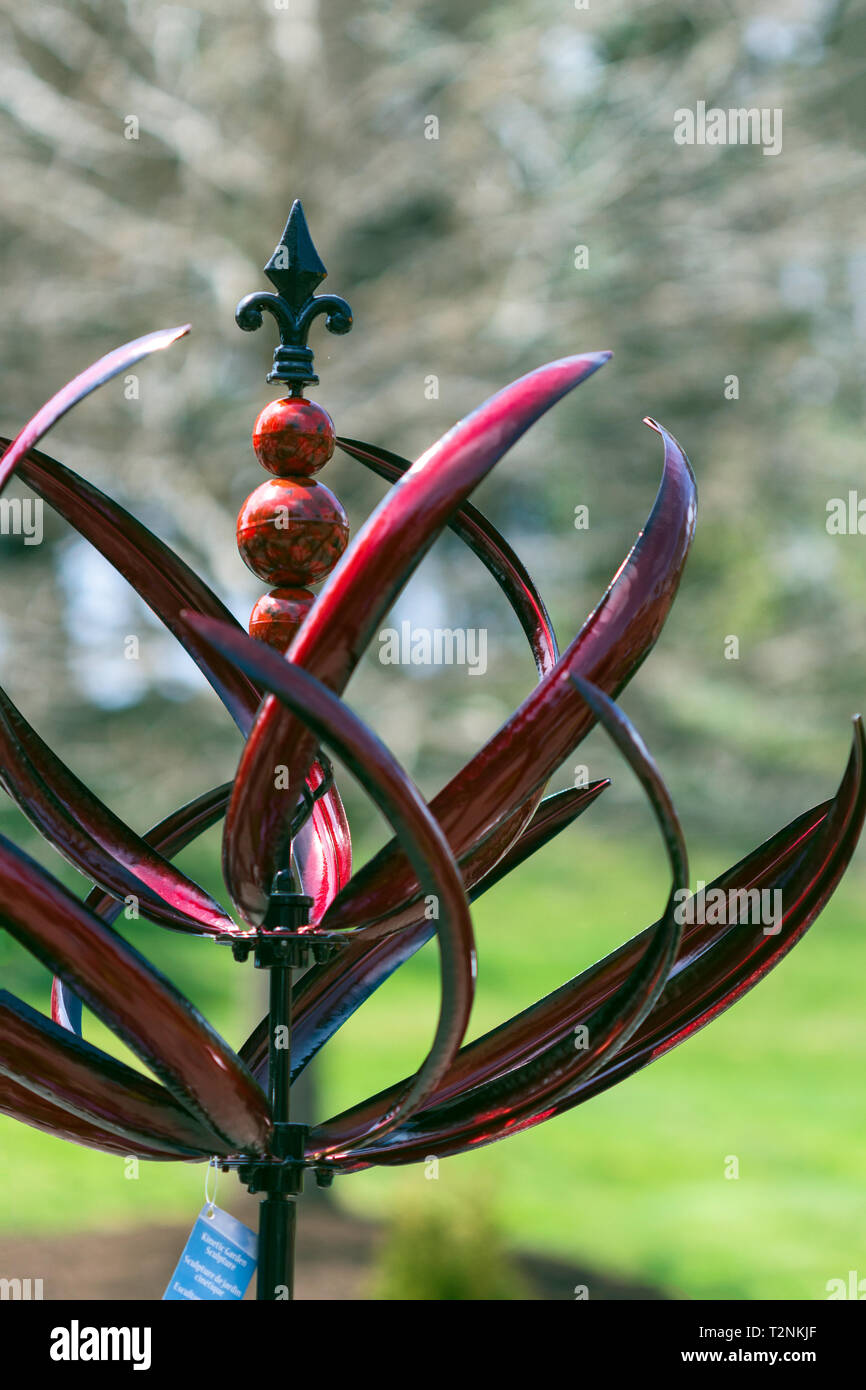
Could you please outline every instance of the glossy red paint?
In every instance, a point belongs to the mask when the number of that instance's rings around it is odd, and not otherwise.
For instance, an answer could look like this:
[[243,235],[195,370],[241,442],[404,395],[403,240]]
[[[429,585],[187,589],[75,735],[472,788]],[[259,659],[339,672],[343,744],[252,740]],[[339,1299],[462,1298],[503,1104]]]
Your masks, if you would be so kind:
[[289,397],[270,402],[260,413],[255,423],[252,437],[254,450],[259,463],[270,472],[281,477],[314,475],[327,463],[334,453],[336,436],[333,422],[329,414],[314,401],[301,397]]
[[[244,735],[250,730],[261,696],[245,677],[225,661],[211,664],[197,638],[178,619],[183,608],[199,611],[234,624],[233,616],[206,584],[165,544],[124,509],[76,473],[50,457],[35,450],[17,460],[17,476],[52,507],[122,575],[185,649],[203,672]],[[0,439],[4,464],[12,447],[6,439]]]
[[[250,729],[262,697],[251,682],[231,663],[218,658],[179,617],[184,608],[204,613],[234,625],[235,619],[213,592],[173,551],[120,506],[80,476],[46,454],[34,450],[17,461],[17,475],[85,538],[121,573],[196,662],[243,733]],[[317,846],[309,851],[319,864],[329,866],[329,876],[304,885],[315,896],[322,912],[337,887],[343,887],[350,873],[351,857],[346,819],[337,788],[333,786],[315,805],[312,818]],[[0,437],[0,449],[9,449],[9,441]]]
[[[147,845],[167,856],[178,853],[223,817],[227,806],[231,784],[227,783],[208,791],[171,814],[149,831],[143,838]],[[112,894],[104,892],[101,888],[93,888],[85,900],[85,906],[107,924],[114,923],[124,905]],[[59,977],[55,977],[52,984],[51,1003],[51,1019],[65,1025],[64,1016],[70,1016],[73,1008],[72,992]],[[73,1025],[73,1031],[81,1031]]]
[[[295,989],[293,1045],[294,1074],[298,1074],[320,1048],[376,989],[432,936],[432,927],[413,905],[393,919],[401,929],[382,940],[353,943],[332,964],[311,967]],[[542,598],[518,557],[489,520],[471,504],[464,502],[449,524],[492,573],[522,625],[541,677],[554,666],[558,655],[555,635]],[[461,871],[471,902],[583,812],[609,784],[605,778],[584,788],[557,794],[543,801],[524,832],[514,841],[514,827],[524,823],[524,807],[481,847],[461,861]],[[412,466],[406,460],[371,445],[340,439],[340,447],[389,481],[395,481]],[[265,1017],[240,1051],[260,1081],[266,1076],[268,1021]]]
[[262,483],[244,502],[237,520],[237,541],[240,554],[248,568],[260,578],[273,585],[291,587],[316,583],[329,574],[345,550],[349,535],[348,519],[342,505],[330,489],[314,480],[299,478],[280,478]]
[[[125,575],[196,660],[248,738],[234,787],[216,787],[139,839],[76,780],[0,691],[0,755],[8,788],[42,831],[99,884],[83,905],[34,863],[0,838],[0,923],[58,975],[51,1007],[67,1021],[71,990],[108,1023],[165,1084],[154,1083],[0,992],[0,1111],[109,1152],[194,1160],[216,1153],[268,1151],[271,1116],[253,1074],[263,1070],[267,1033],[259,1027],[237,1057],[180,995],[109,927],[131,887],[164,925],[211,934],[235,928],[218,906],[166,860],[228,810],[225,841],[226,880],[247,921],[258,921],[295,803],[273,793],[273,764],[285,761],[292,785],[319,786],[318,741],[331,745],[398,831],[396,840],[352,881],[348,824],[335,788],[320,798],[294,844],[303,886],[314,900],[309,929],[345,929],[350,940],[341,956],[308,972],[295,990],[294,1075],[393,970],[438,932],[443,1000],[431,1050],[416,1074],[311,1130],[305,1159],[346,1172],[372,1164],[404,1163],[478,1147],[562,1112],[660,1056],[736,1001],[781,959],[817,916],[850,861],[866,812],[863,727],[858,719],[849,766],[835,798],[798,819],[711,886],[782,890],[785,912],[777,934],[726,924],[684,926],[672,905],[687,879],[685,848],[670,798],[644,746],[612,700],[654,643],[676,591],[694,529],[695,487],[687,459],[664,429],[665,470],[650,521],[597,609],[560,660],[544,604],[513,551],[465,498],[513,442],[555,400],[601,365],[606,353],[555,362],[509,386],[449,433],[414,465],[359,441],[341,440],[344,450],[395,484],[316,600],[284,599],[307,609],[287,659],[243,634],[214,595],[171,551],[103,495],[47,457],[28,451],[63,412],[102,382],[183,332],[175,329],[117,349],[52,398],[5,453],[0,484],[16,469]],[[665,912],[654,926],[522,1014],[462,1048],[474,987],[474,946],[467,904],[580,814],[607,783],[561,793],[539,804],[544,782],[598,718],[640,778],[665,838],[673,882]],[[526,631],[540,683],[512,718],[428,808],[390,753],[338,697],[362,651],[420,559],[446,524],[459,534],[493,573]],[[305,401],[283,401],[263,412],[255,434],[267,466],[301,458],[290,477],[260,487],[293,494],[300,528],[317,525],[326,489],[308,479],[334,430],[325,414]],[[244,541],[269,573],[281,557],[256,537],[278,514],[257,502]],[[438,919],[425,920],[423,894],[438,903]],[[588,1048],[574,1047],[578,1027],[587,1028]],[[293,609],[260,614],[278,625]]]
[[0,990],[0,1072],[68,1112],[136,1144],[170,1144],[178,1157],[206,1157],[212,1154],[228,1154],[232,1147],[209,1126],[197,1119],[165,1089],[133,1069],[57,1026],[6,992]]
[[[361,1007],[390,975],[429,940],[433,932],[432,924],[425,920],[381,939],[352,941],[332,962],[309,969],[295,986],[293,1009],[293,1076],[297,1076],[335,1032]],[[606,779],[579,790],[557,793],[544,800],[529,825],[494,870],[469,886],[465,870],[460,866],[471,903],[587,810],[610,782]],[[268,1019],[266,1015],[238,1052],[260,1082],[266,1078],[268,1055]]]
[[498,883],[577,819],[610,784],[610,779],[606,778],[588,784],[585,788],[567,789],[553,794],[543,799],[529,823],[509,849],[480,880],[481,890],[485,892]]
[[106,807],[65,765],[39,737],[0,688],[0,783],[34,825],[76,869],[120,899],[134,896],[143,915],[170,927],[199,933],[220,934],[238,931],[232,920],[207,893],[158,854]]
[[[600,353],[557,360],[511,384],[455,427],[420,458],[389,493],[359,533],[321,593],[289,652],[291,659],[338,692],[343,690],[363,650],[424,555],[461,505],[513,443],[554,403],[605,363],[610,354]],[[305,775],[315,751],[314,739],[272,696],[262,706],[241,760],[224,831],[224,873],[232,899],[241,915],[252,924],[261,920],[266,910],[268,888],[276,871],[284,838],[284,808],[273,787],[274,747],[288,751],[290,784],[296,785]]]
[[36,1092],[0,1074],[0,1113],[57,1138],[127,1158],[134,1157],[156,1161],[176,1161],[188,1158],[187,1148],[179,1144],[150,1142],[146,1144],[136,1143],[131,1135],[122,1135],[86,1121]]
[[[327,792],[315,804],[313,812],[294,841],[294,857],[302,891],[314,899],[309,921],[317,924],[333,897],[350,878],[352,858],[349,826],[340,797]],[[227,805],[231,784],[225,784],[196,799],[161,822],[144,837],[146,842],[167,855],[176,854],[223,817]],[[97,888],[88,895],[84,905],[109,924],[115,920],[124,905],[113,896]],[[59,977],[54,978],[51,996],[51,1017],[56,1022],[63,1022],[73,1011],[73,993]],[[323,773],[316,763],[310,773],[309,785],[314,790]],[[73,1024],[74,1031],[81,1031]]]
[[[472,1113],[460,1134],[468,1145],[494,1125],[506,1123],[510,1128],[526,1114],[536,1112],[582,1078],[595,1072],[608,1058],[618,1052],[648,1014],[661,993],[675,959],[684,927],[677,911],[679,896],[688,886],[688,864],[684,838],[669,793],[654,762],[630,722],[608,697],[588,682],[574,680],[579,694],[589,705],[634,772],[648,798],[666,846],[672,881],[664,914],[647,936],[637,961],[617,990],[581,1019],[585,1032],[585,1040],[570,1032],[542,1053],[539,1048],[525,1061],[472,1090]],[[385,1098],[380,1095],[375,1101],[359,1106],[327,1123],[336,1134],[344,1124],[354,1132],[364,1120],[368,1104],[379,1106]]]
[[[482,512],[470,503],[464,502],[449,520],[448,526],[484,564],[506,596],[529,642],[539,676],[545,675],[556,663],[558,652],[553,626],[542,597],[522,561],[507,541]],[[336,442],[343,451],[389,482],[396,482],[413,467],[410,462],[384,449],[340,436]]]
[[[327,906],[351,875],[351,841],[348,823],[340,798],[334,792],[323,795],[314,805],[313,814],[305,823],[294,842],[294,855],[302,890],[314,900],[309,920],[318,922]],[[167,817],[146,834],[143,841],[166,856],[174,856],[222,818],[227,807],[231,786],[228,782],[203,794]],[[86,906],[108,925],[121,913],[123,904],[110,894],[95,887],[84,901]],[[51,1000],[51,1018],[60,1023],[71,1008],[70,990],[59,977],[54,979]],[[322,776],[320,764],[314,764],[309,779],[310,789],[315,790]]]
[[[542,598],[526,569],[506,540],[480,511],[469,503],[464,503],[450,523],[450,527],[473,551],[497,581],[525,632],[540,678],[552,669],[558,656],[555,634]],[[540,798],[540,792],[525,802],[496,828],[495,832],[461,859],[460,866],[466,888],[471,890],[491,869],[514,841]],[[340,447],[387,480],[396,480],[412,466],[406,460],[373,446],[340,439]],[[386,926],[370,933],[371,937],[386,930],[410,926],[424,918],[415,900],[405,904],[402,910],[390,916]]]
[[191,328],[189,324],[175,328],[150,333],[117,348],[102,357],[65,385],[31,418],[11,443],[0,465],[0,490],[1,492],[21,461],[40,441],[60,418],[88,395],[114,377],[130,368],[154,352],[164,350],[187,334]]
[[315,600],[315,595],[305,588],[277,588],[260,598],[252,611],[249,623],[250,635],[283,653],[288,649]]
[[861,720],[856,720],[851,758],[835,798],[803,814],[712,883],[707,889],[781,891],[784,912],[779,934],[766,935],[760,926],[752,932],[740,924],[686,926],[679,955],[659,1001],[633,1036],[607,1064],[537,1112],[521,1117],[504,1116],[478,1131],[474,1121],[474,1090],[529,1058],[541,1057],[621,988],[645,946],[652,927],[514,1019],[462,1049],[453,1070],[434,1102],[390,1139],[389,1146],[341,1164],[346,1170],[371,1164],[420,1162],[428,1152],[444,1155],[498,1140],[574,1107],[657,1059],[711,1021],[755,985],[788,953],[818,916],[850,861],[866,815],[866,748]]
[[[612,696],[619,693],[656,641],[675,597],[694,532],[696,509],[696,488],[690,464],[672,436],[655,424],[664,441],[665,463],[659,491],[646,524],[601,601],[553,669],[547,673],[516,712],[430,803],[458,860],[483,844],[505,818],[528,806],[527,820],[535,806],[530,798],[591,729],[595,719],[573,687],[569,675],[583,675]],[[417,897],[417,888],[408,867],[392,842],[369,861],[330,908],[324,923],[329,929],[375,922],[381,930],[404,921],[403,905]]]
[[[355,1132],[349,1124],[340,1127],[340,1149],[362,1139],[371,1126],[376,1133],[387,1133],[405,1116],[417,1109],[450,1065],[468,1025],[475,984],[475,949],[470,915],[460,876],[443,836],[417,789],[383,743],[340,699],[300,668],[289,664],[269,649],[223,624],[193,614],[188,617],[200,634],[255,675],[321,739],[326,741],[359,780],[397,832],[426,890],[436,904],[435,931],[439,947],[442,999],[439,1018],[429,1053],[405,1090],[376,1115],[367,1117],[363,1129]],[[328,1126],[315,1126],[310,1135],[310,1152],[323,1159],[336,1145]]]
[[61,976],[95,1013],[149,1066],[182,1105],[233,1145],[259,1151],[265,1147],[270,1125],[265,1096],[241,1062],[184,997],[127,943],[33,861],[0,837],[0,924],[55,974]]
[[[303,892],[313,899],[309,921],[315,925],[320,922],[327,908],[352,875],[352,846],[348,820],[340,797],[333,788],[315,803],[312,816],[306,821],[293,841],[293,856]],[[315,763],[308,777],[308,785],[314,791],[323,775],[320,764]]]
[[[295,988],[293,1043],[293,1075],[298,1074],[324,1044],[388,977],[432,936],[433,928],[413,903],[391,919],[402,930],[390,932],[385,939],[353,943],[332,964],[312,966]],[[523,627],[540,677],[553,667],[558,655],[555,635],[542,598],[522,563],[495,527],[472,504],[464,503],[449,524],[492,573]],[[514,835],[526,819],[524,806],[479,848],[471,852],[459,865],[471,902],[581,814],[609,784],[605,778],[586,787],[556,794],[542,802],[526,829],[514,841]],[[340,439],[341,448],[390,481],[396,480],[411,466],[407,461],[373,446]],[[241,1049],[241,1054],[261,1082],[267,1078],[268,1020],[266,1016]],[[323,913],[316,908],[312,920],[319,922]]]

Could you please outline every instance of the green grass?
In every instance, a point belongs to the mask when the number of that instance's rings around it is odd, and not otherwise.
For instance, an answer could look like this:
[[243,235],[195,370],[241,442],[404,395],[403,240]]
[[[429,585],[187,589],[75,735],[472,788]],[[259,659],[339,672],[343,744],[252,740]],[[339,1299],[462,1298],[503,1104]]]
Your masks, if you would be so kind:
[[[767,980],[710,1027],[643,1072],[566,1115],[511,1139],[440,1163],[438,1182],[427,1181],[422,1167],[375,1170],[337,1181],[337,1197],[360,1212],[384,1215],[402,1205],[467,1200],[494,1207],[506,1238],[664,1287],[680,1296],[718,1298],[823,1298],[827,1281],[855,1269],[866,1275],[862,1082],[866,1035],[863,1001],[866,964],[866,872],[858,861],[809,935]],[[663,862],[648,837],[628,834],[623,850],[588,829],[551,844],[516,876],[480,900],[475,909],[479,950],[479,993],[473,1032],[484,1030],[575,973],[656,916],[666,892]],[[2,1226],[19,1231],[191,1219],[201,1202],[204,1169],[198,1166],[141,1164],[137,1180],[125,1179],[123,1161],[68,1145],[1,1119]],[[431,1035],[437,1001],[437,957],[429,947],[376,995],[328,1047],[321,1075],[329,1114],[416,1066]],[[218,948],[141,925],[134,935],[236,1044],[258,1011],[242,992],[250,979]],[[721,859],[716,849],[712,858],[693,853],[693,874],[709,878],[742,850]],[[38,982],[24,969],[17,990],[35,1000]],[[739,1160],[739,1179],[724,1177],[729,1155]],[[7,947],[7,987],[17,988]]]

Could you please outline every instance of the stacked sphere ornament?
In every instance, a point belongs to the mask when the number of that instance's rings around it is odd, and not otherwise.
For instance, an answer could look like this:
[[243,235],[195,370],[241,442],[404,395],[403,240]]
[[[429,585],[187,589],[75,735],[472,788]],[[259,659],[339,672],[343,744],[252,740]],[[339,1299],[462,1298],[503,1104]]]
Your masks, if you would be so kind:
[[333,422],[327,412],[315,402],[296,395],[269,402],[257,418],[253,432],[253,446],[259,462],[273,476],[256,488],[241,507],[237,524],[237,544],[247,568],[274,587],[256,603],[249,622],[250,634],[285,653],[316,598],[308,586],[325,579],[344,553],[349,537],[348,518],[339,500],[327,486],[312,477],[332,458],[336,439]]

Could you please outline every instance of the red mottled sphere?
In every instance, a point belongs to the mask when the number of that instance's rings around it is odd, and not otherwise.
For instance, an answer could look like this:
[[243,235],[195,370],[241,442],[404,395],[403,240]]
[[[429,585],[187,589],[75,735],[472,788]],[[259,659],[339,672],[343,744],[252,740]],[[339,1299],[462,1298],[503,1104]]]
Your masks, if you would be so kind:
[[324,484],[302,477],[268,480],[255,490],[240,509],[237,525],[237,542],[242,558],[252,572],[272,585],[295,587],[317,582],[325,577],[339,560],[348,542],[349,528],[345,511],[336,496]]
[[255,423],[252,436],[255,453],[262,466],[277,476],[310,476],[323,467],[333,455],[336,435],[333,422],[327,412],[314,401],[292,397],[272,401],[260,413]]
[[281,652],[286,652],[315,600],[315,595],[305,588],[276,588],[258,600],[250,616],[249,627],[250,635],[274,647]]

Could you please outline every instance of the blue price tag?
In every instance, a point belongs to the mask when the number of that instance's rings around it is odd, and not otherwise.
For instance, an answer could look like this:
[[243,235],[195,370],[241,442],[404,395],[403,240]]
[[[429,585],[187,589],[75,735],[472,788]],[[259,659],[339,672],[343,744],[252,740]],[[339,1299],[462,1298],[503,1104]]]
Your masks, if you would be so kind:
[[225,1211],[206,1202],[199,1214],[172,1278],[162,1300],[241,1300],[255,1271],[257,1256],[257,1235]]

